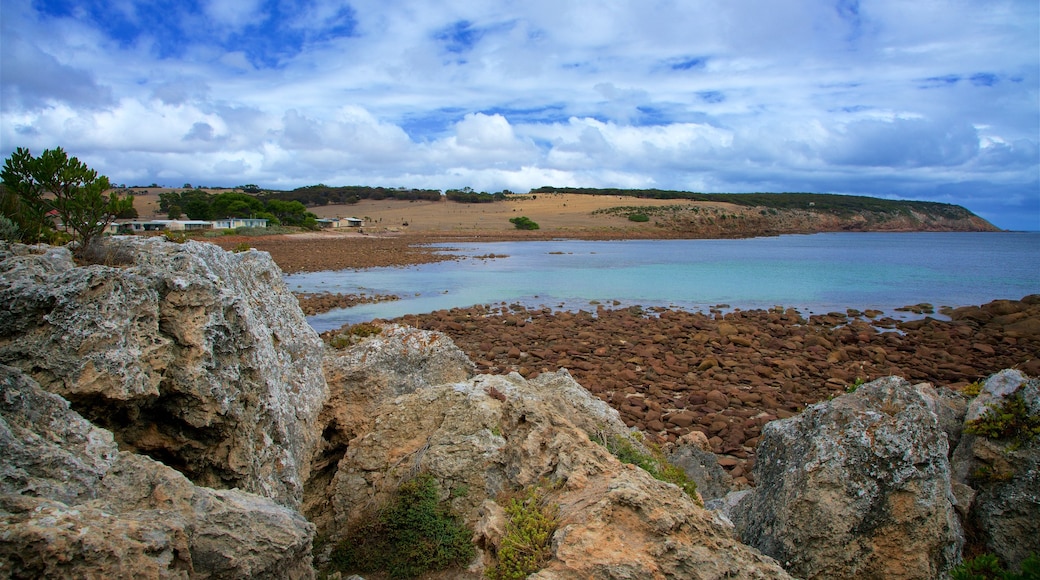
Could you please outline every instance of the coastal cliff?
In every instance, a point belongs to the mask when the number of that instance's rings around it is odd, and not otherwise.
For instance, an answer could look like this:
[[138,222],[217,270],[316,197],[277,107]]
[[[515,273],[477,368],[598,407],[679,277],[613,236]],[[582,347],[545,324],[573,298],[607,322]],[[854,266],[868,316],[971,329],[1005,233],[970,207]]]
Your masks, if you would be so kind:
[[619,206],[599,210],[595,213],[627,217],[632,220],[651,222],[660,230],[676,237],[699,238],[742,237],[830,232],[994,232],[1002,230],[962,206],[942,203],[886,199],[862,196],[800,193],[712,194],[655,190],[607,190],[546,187],[531,193],[559,193],[639,199],[676,200],[674,204],[650,206]]
[[[716,498],[729,491],[705,437],[690,435],[657,450],[640,432],[629,429],[616,410],[590,393],[565,370],[532,376],[479,374],[473,362],[444,334],[395,325],[374,326],[327,347],[309,327],[268,254],[260,252],[227,253],[209,244],[116,238],[109,242],[108,264],[77,265],[63,248],[0,245],[0,297],[9,307],[0,317],[0,455],[9,459],[0,470],[0,575],[18,577],[54,576],[267,578],[306,578],[338,569],[342,554],[405,483],[424,473],[436,484],[435,498],[472,532],[474,555],[461,566],[456,577],[479,578],[500,566],[509,545],[511,497],[539,490],[555,521],[537,578],[788,578],[784,565],[810,577],[827,566],[801,566],[822,557],[775,550],[736,510],[707,511],[697,490],[660,480],[665,453]],[[912,459],[913,478],[900,471],[872,492],[872,502],[841,502],[826,486],[804,485],[809,498],[819,488],[840,509],[831,512],[870,523],[849,532],[862,552],[841,565],[880,577],[902,568],[937,577],[960,558],[961,518],[1008,562],[1019,561],[1031,536],[1019,536],[1040,511],[1036,493],[1035,439],[1021,446],[1012,458],[980,436],[960,435],[965,415],[978,416],[985,405],[1027,390],[1035,400],[1035,379],[988,381],[983,400],[938,406],[928,388],[893,380],[861,390],[877,394],[881,412],[915,424],[914,430],[887,423],[869,403],[838,397],[851,410],[815,411],[805,420],[824,427],[855,411],[887,425],[888,443],[861,439],[878,428],[851,422],[843,428],[863,446],[865,456],[896,457],[899,450],[923,447]],[[758,486],[744,501],[789,503],[779,491],[809,479],[786,481],[793,467],[781,454],[756,465]],[[869,534],[898,525],[935,555],[919,568],[920,556],[881,550]],[[960,480],[957,474],[1004,461],[1023,466],[993,481]],[[788,431],[808,441],[811,433],[769,423],[763,431],[763,449],[784,448],[769,437]],[[925,518],[873,507],[924,503]],[[1008,491],[1018,498],[1013,515],[999,505]],[[885,460],[860,472],[887,469]],[[797,528],[797,514],[784,520]]]

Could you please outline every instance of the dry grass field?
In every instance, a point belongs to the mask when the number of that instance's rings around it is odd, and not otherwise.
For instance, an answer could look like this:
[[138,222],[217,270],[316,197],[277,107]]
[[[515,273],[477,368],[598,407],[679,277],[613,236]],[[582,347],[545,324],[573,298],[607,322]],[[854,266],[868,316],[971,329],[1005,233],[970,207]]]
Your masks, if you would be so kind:
[[[352,205],[331,205],[307,208],[320,217],[357,217],[365,220],[365,232],[371,234],[389,232],[467,236],[471,234],[509,234],[516,231],[509,218],[524,216],[539,224],[542,235],[564,235],[598,237],[659,237],[652,222],[635,223],[622,216],[594,214],[596,210],[622,206],[638,207],[675,205],[720,206],[730,207],[734,213],[741,211],[738,207],[723,203],[644,199],[626,197],[565,194],[539,194],[517,196],[502,202],[471,204],[452,202],[445,199],[435,202],[426,201],[364,200]],[[168,189],[136,190],[135,205],[142,220],[163,216],[158,213],[158,194]]]

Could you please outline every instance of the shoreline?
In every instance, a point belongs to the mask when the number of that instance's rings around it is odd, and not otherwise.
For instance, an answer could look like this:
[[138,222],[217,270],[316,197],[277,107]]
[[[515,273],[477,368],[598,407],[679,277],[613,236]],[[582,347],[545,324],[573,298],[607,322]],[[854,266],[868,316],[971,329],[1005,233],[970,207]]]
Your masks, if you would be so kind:
[[[432,248],[432,244],[574,240],[588,241],[655,240],[718,240],[763,238],[790,235],[809,235],[833,233],[951,233],[926,231],[844,232],[817,231],[811,232],[791,232],[750,236],[693,237],[670,231],[659,231],[653,236],[644,231],[584,229],[565,229],[561,230],[509,231],[482,230],[472,231],[439,231],[405,232],[397,231],[370,233],[327,231],[251,236],[235,234],[192,239],[217,245],[227,250],[233,250],[244,244],[254,249],[268,252],[285,274],[385,267],[400,267],[462,259],[441,248]],[[1000,234],[1014,232],[971,232]]]
[[[751,476],[758,437],[765,422],[797,414],[808,405],[838,395],[861,382],[894,375],[940,387],[961,388],[1005,368],[1018,368],[1031,375],[1040,375],[1040,295],[955,308],[931,310],[920,305],[907,305],[909,320],[899,320],[894,312],[801,312],[791,307],[744,310],[720,306],[705,311],[600,303],[575,312],[516,304],[476,305],[362,324],[398,323],[446,333],[477,365],[477,372],[495,374],[517,372],[528,378],[566,367],[580,384],[619,412],[624,422],[665,444],[693,430],[704,433],[721,464],[737,486],[754,484]],[[269,253],[286,274],[422,264],[463,258],[429,244],[567,239],[596,240],[690,239],[682,236],[655,236],[569,230],[564,231],[396,232],[373,234],[329,232],[251,237],[229,236],[207,240],[230,249],[242,243]],[[330,294],[302,298],[309,308],[344,306],[364,297]],[[328,344],[351,325],[321,333]]]
[[[503,374],[514,372],[529,378],[566,367],[578,383],[619,412],[623,421],[661,443],[673,442],[693,430],[702,432],[736,486],[754,484],[751,473],[761,428],[769,421],[793,416],[811,404],[843,394],[865,382],[888,376],[901,376],[913,382],[951,390],[950,395],[1005,368],[1018,368],[1032,377],[1040,374],[1040,294],[1017,300],[1001,300],[948,310],[948,321],[927,317],[905,321],[858,311],[805,315],[791,308],[706,313],[662,308],[611,308],[601,305],[592,312],[555,312],[548,308],[530,309],[517,305],[459,308],[362,324],[398,323],[447,334],[476,364],[478,373]],[[321,334],[328,343],[350,327]]]

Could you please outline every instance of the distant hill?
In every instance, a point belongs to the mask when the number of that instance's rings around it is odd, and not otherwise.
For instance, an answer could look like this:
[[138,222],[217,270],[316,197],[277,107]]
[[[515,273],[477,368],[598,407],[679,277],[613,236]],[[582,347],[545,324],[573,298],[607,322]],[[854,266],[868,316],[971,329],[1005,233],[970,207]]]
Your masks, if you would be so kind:
[[720,237],[839,231],[1002,231],[994,225],[959,205],[921,201],[893,200],[862,196],[810,193],[781,193],[711,194],[651,189],[640,190],[542,187],[532,190],[530,194],[567,194],[713,202],[711,206],[692,205],[687,203],[649,208],[644,206],[621,206],[600,210],[601,214],[628,215],[630,219],[642,221],[644,215],[661,227],[689,237]]

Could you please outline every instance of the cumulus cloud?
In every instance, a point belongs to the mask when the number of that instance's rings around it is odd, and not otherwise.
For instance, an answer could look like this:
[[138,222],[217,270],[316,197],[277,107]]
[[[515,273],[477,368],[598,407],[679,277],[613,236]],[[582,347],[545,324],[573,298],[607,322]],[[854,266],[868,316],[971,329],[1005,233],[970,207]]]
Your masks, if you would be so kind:
[[117,181],[261,185],[290,188],[319,182],[522,191],[539,186],[654,187],[708,191],[825,191],[962,202],[1007,227],[1030,222],[1040,193],[1040,116],[1035,103],[1040,84],[1040,7],[1022,2],[944,4],[843,0],[665,3],[576,1],[393,3],[359,0],[348,5],[330,0],[209,0],[160,8],[142,0],[36,4],[3,0],[0,135],[5,154],[17,146],[65,147]]

